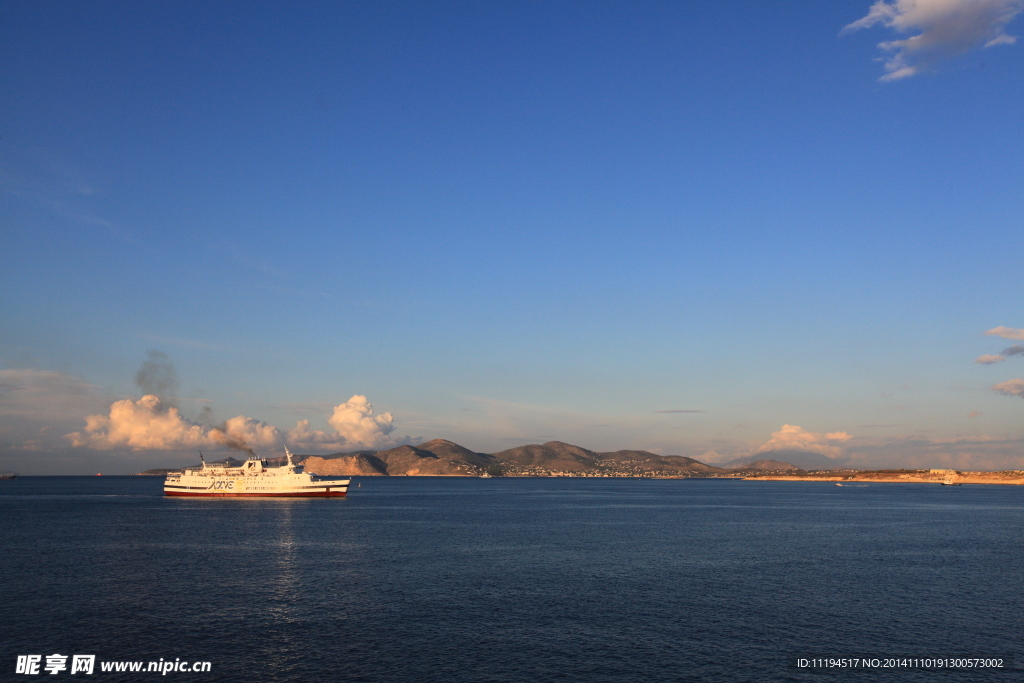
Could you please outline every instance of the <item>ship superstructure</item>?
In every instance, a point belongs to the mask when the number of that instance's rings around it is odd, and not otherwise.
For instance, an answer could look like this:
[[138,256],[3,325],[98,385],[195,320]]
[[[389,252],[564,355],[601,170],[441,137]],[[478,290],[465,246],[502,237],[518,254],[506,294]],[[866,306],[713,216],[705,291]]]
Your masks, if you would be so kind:
[[304,472],[303,467],[294,463],[292,454],[285,448],[287,463],[281,466],[269,466],[266,460],[252,456],[236,467],[218,463],[206,463],[204,459],[199,467],[191,467],[166,475],[164,493],[168,496],[239,497],[342,497],[346,495],[351,479],[345,478],[325,477]]

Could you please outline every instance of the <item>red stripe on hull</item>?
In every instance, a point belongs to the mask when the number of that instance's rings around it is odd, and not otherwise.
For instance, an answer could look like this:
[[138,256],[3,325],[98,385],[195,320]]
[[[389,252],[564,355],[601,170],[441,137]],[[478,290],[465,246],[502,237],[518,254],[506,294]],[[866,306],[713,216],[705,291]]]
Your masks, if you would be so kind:
[[347,492],[338,492],[334,491],[326,492],[296,493],[206,493],[176,492],[164,491],[165,496],[190,497],[345,497]]

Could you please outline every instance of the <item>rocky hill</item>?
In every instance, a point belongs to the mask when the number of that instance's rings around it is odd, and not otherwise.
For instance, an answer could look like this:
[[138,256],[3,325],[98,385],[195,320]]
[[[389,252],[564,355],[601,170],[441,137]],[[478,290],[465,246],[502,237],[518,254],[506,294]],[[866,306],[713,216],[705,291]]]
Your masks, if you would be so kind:
[[575,472],[596,469],[600,458],[599,454],[580,447],[556,441],[552,441],[541,445],[526,445],[492,454],[501,465],[517,470],[522,470],[527,473],[532,470],[541,470],[565,472]]
[[605,467],[638,467],[650,470],[659,470],[669,474],[720,473],[725,471],[721,468],[705,464],[689,457],[673,455],[663,456],[644,451],[623,450],[609,453],[599,453],[601,465]]
[[476,453],[452,442],[442,439],[436,439],[418,446],[403,446],[379,452],[365,451],[354,453],[341,453],[325,456],[303,456],[301,461],[308,472],[325,475],[351,475],[372,476],[377,475],[400,476],[479,476],[496,463],[494,456]]
[[353,475],[366,476],[379,476],[388,474],[387,464],[371,453],[362,452],[354,453],[341,453],[325,456],[302,456],[301,463],[307,472],[329,476],[349,476]]
[[437,476],[461,476],[477,475],[475,468],[471,469],[467,468],[465,463],[456,458],[441,457],[431,451],[417,447],[407,445],[376,453],[378,458],[387,465],[387,473],[393,476],[397,475],[416,476],[430,475]]
[[417,447],[421,450],[428,451],[439,457],[485,469],[493,465],[497,462],[495,455],[476,453],[445,439],[434,439]]
[[339,453],[326,456],[300,456],[308,472],[325,475],[456,476],[504,475],[509,476],[694,476],[723,474],[727,471],[683,456],[663,456],[645,451],[626,450],[601,453],[570,444],[555,441],[518,447],[492,454],[477,453],[445,439],[437,439],[417,446],[403,446],[384,451],[372,452]]

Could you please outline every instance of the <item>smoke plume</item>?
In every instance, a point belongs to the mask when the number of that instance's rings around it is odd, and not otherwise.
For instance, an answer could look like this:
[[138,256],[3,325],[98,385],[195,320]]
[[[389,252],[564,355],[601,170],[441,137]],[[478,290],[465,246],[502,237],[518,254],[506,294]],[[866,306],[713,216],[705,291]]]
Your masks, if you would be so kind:
[[253,448],[270,449],[275,450],[280,448],[283,441],[281,432],[275,427],[262,421],[242,416],[237,416],[227,420],[221,427],[210,429],[210,438],[230,449],[255,455]]
[[252,448],[247,445],[244,441],[236,437],[233,437],[218,429],[215,429],[210,432],[211,437],[230,450],[243,452],[255,457],[256,455]]
[[141,365],[135,376],[135,383],[144,395],[157,395],[163,404],[169,407],[175,407],[178,387],[178,379],[172,362],[168,355],[158,350],[152,350],[147,353],[147,358]]

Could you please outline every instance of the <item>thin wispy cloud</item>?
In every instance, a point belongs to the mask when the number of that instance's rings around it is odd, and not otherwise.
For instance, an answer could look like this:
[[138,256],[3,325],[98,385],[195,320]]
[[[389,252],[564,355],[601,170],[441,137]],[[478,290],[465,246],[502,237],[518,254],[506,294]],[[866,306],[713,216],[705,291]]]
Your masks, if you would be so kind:
[[0,193],[18,197],[45,210],[52,215],[88,226],[104,228],[107,232],[127,242],[134,242],[132,235],[114,222],[97,215],[90,207],[90,198],[97,194],[96,186],[85,179],[85,172],[75,168],[71,164],[56,159],[46,153],[39,153],[37,158],[18,166],[7,163],[0,164]]
[[[1024,344],[1016,344],[1003,350],[1001,354],[987,354],[979,357],[974,361],[979,364],[989,365],[1005,361],[1008,357],[1019,356],[1024,357]],[[1024,379],[1011,379],[991,386],[991,389],[997,393],[1024,398]],[[1024,329],[999,326],[986,331],[985,335],[1017,340],[1024,340]]]
[[1004,395],[1024,398],[1024,379],[1020,379],[1019,378],[1005,381],[997,384],[992,387],[992,390]]
[[1009,357],[1024,354],[1024,345],[1017,344],[1008,348],[1003,350],[1001,354],[1005,357]]
[[190,348],[221,351],[228,349],[225,346],[213,344],[197,340],[181,337],[170,337],[147,333],[141,333],[138,335],[142,338],[156,343],[186,348]]
[[919,74],[941,61],[976,49],[1016,43],[1016,37],[1006,33],[1005,28],[1024,8],[1024,0],[895,0],[891,2],[880,0],[873,4],[866,16],[846,26],[842,34],[881,25],[903,35],[914,34],[904,39],[879,43],[879,47],[887,56],[883,58],[886,73],[879,80],[893,81]]
[[320,400],[318,401],[304,401],[284,402],[271,406],[273,408],[285,410],[294,415],[298,415],[302,416],[312,414],[319,414],[330,413],[333,409],[333,402],[326,400]]
[[523,436],[503,437],[497,440],[499,441],[509,443],[515,443],[523,445],[527,445],[541,443],[557,439],[556,435],[537,435],[535,436]]
[[60,421],[70,413],[90,409],[102,398],[95,386],[80,378],[61,373],[36,369],[1,369],[0,374],[0,434],[14,429],[5,422],[5,418],[16,420]]
[[[445,437],[461,443],[460,439],[473,444],[476,451],[501,450],[510,442],[529,443],[557,440],[600,451],[627,449],[653,450],[664,447],[668,453],[676,449],[689,450],[675,440],[682,429],[696,424],[687,415],[712,412],[698,409],[668,408],[658,411],[648,409],[639,415],[630,408],[614,412],[572,411],[559,406],[521,403],[480,396],[463,395],[458,398],[474,402],[474,411],[460,413],[459,420],[443,425],[431,418],[423,427],[444,433]],[[693,417],[700,423],[706,419]]]
[[894,423],[892,424],[873,424],[855,425],[854,428],[865,428],[890,428],[901,427],[905,426],[905,423]]
[[986,331],[984,335],[991,336],[996,336],[1013,340],[1024,340],[1024,329],[1006,327],[1004,326],[999,326]]
[[1024,440],[1018,437],[1012,437],[984,435],[958,435],[936,438],[918,434],[911,434],[865,442],[850,450],[846,464],[856,467],[899,467],[922,468],[947,467],[963,470],[994,470],[1021,469],[1020,455]]

